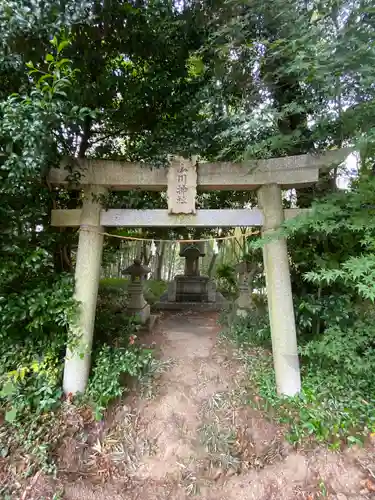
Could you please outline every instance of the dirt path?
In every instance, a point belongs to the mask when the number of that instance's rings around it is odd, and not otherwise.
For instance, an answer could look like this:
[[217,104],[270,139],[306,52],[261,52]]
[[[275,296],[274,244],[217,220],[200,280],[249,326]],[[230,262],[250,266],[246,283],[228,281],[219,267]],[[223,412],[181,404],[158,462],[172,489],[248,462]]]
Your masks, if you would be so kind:
[[202,500],[279,500],[329,498],[340,500],[371,498],[359,493],[362,476],[358,467],[354,465],[354,455],[339,455],[320,450],[309,455],[294,452],[284,441],[280,429],[268,422],[246,404],[245,374],[241,365],[234,358],[228,347],[218,345],[217,337],[219,330],[215,314],[168,314],[161,323],[151,339],[160,344],[161,360],[166,368],[158,381],[156,394],[152,397],[129,399],[126,406],[116,408],[111,422],[100,439],[96,455],[116,463],[117,473],[100,485],[94,486],[88,481],[80,480],[65,485],[65,498],[71,500],[91,499],[136,500],[182,500],[193,497]]

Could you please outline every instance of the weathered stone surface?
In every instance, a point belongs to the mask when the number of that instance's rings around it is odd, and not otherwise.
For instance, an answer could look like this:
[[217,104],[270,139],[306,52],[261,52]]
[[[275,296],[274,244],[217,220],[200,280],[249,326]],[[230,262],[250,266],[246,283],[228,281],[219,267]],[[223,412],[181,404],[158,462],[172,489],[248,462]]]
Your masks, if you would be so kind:
[[249,288],[250,270],[250,263],[246,261],[242,261],[237,264],[235,269],[238,274],[238,283],[239,295],[235,302],[236,308],[236,314],[243,317],[247,316],[253,308],[252,296]]
[[217,293],[216,286],[213,280],[211,279],[210,279],[207,284],[207,292],[208,302],[212,303],[216,301],[217,299]]
[[195,204],[197,188],[197,175],[196,164],[192,161],[176,157],[171,163],[169,168],[167,177],[168,181],[167,198],[168,196],[168,214],[195,214],[196,210]]
[[144,325],[149,322],[150,316],[150,305],[146,303],[146,304],[142,309],[138,310],[134,310],[128,307],[125,311],[130,315],[132,315],[138,319],[141,325]]
[[147,275],[151,270],[147,267],[142,265],[139,259],[135,259],[133,264],[124,270],[122,274],[131,276],[131,281],[128,287],[129,301],[127,305],[126,312],[131,315],[135,316],[139,319],[141,324],[145,324],[149,320],[150,314],[150,308],[145,299],[143,293],[143,277]]
[[[351,153],[351,149],[347,148],[342,150],[329,151],[319,155],[301,155],[263,160],[252,160],[241,163],[203,163],[198,166],[198,186],[203,190],[257,189],[261,184],[278,183],[284,188],[289,188],[295,185],[308,185],[317,181],[319,168],[326,167],[342,162]],[[152,168],[148,165],[109,160],[67,159],[62,162],[61,168],[52,168],[49,175],[49,183],[56,185],[68,185],[71,174],[65,167],[69,165],[73,168],[73,172],[78,172],[82,175],[79,181],[80,185],[95,184],[102,185],[114,190],[128,190],[141,187],[145,190],[164,190],[167,186],[167,168]]]
[[185,263],[185,268],[184,272],[185,276],[191,276],[195,277],[200,275],[199,266],[199,257],[201,256],[200,251],[197,247],[193,246],[188,248],[184,251]]
[[243,282],[245,283],[239,286],[239,296],[236,301],[237,308],[239,309],[246,310],[250,310],[251,308],[251,298],[250,296],[247,282]]
[[176,302],[176,281],[174,280],[169,284],[167,294],[167,300],[170,302]]
[[180,243],[180,256],[185,257],[185,265],[184,276],[175,276],[176,288],[176,302],[208,302],[208,286],[209,278],[206,276],[200,276],[199,262],[199,258],[205,255],[205,246],[204,242],[196,242],[186,243]]
[[176,288],[176,302],[208,302],[208,284],[210,279],[208,276],[188,275],[181,276],[175,276]]
[[223,297],[221,293],[217,292],[216,297],[214,302],[169,302],[161,297],[161,300],[153,305],[153,309],[158,310],[174,310],[178,311],[180,310],[203,311],[201,312],[210,311],[220,311],[224,309],[229,305],[228,301]]
[[142,281],[135,282],[129,283],[128,287],[129,301],[127,305],[127,310],[135,311],[142,310],[147,304],[146,300],[144,299]]
[[[261,226],[263,222],[263,212],[259,209],[227,209],[197,210],[196,214],[176,215],[168,214],[168,210],[158,209],[142,210],[120,209],[101,210],[100,224],[105,227],[203,227],[207,228],[212,227],[242,227]],[[80,224],[80,218],[81,210],[77,209],[71,210],[52,210],[51,217],[51,225],[55,227],[78,227]],[[284,210],[284,219],[290,219],[302,213],[306,213],[310,209],[288,209]]]
[[248,263],[243,261],[238,263],[235,267],[235,269],[238,274],[238,282],[239,288],[247,282],[248,267]]
[[123,271],[122,270],[122,274],[131,276],[131,282],[136,281],[141,279],[151,272],[151,269],[147,267],[142,265],[141,261],[139,259],[135,259],[133,263]]
[[248,263],[244,261],[240,261],[235,267],[236,272],[240,275],[247,273],[248,269]]
[[[278,394],[292,396],[300,392],[301,385],[295,322],[289,264],[289,257],[285,238],[280,238],[263,246],[263,254],[264,266],[266,274],[266,283],[272,342],[272,348]],[[265,235],[279,227],[283,221],[282,196],[280,186],[274,184],[261,187],[258,193],[259,202],[263,209],[265,218],[263,230]]]
[[181,242],[180,245],[180,250],[179,254],[181,258],[186,256],[186,251],[193,247],[197,249],[198,249],[200,257],[204,257],[205,255],[205,242],[203,241],[198,241],[194,242]]
[[[72,343],[72,348],[68,345],[66,354],[63,385],[65,394],[81,392],[85,392],[90,368],[90,361],[99,281],[103,242],[103,229],[100,225],[100,204],[97,197],[105,193],[105,188],[98,186],[87,186],[84,193],[83,210],[79,211],[80,223],[83,230],[80,232],[76,258],[75,277],[75,297],[79,305],[79,315],[77,324],[72,324],[70,333],[77,338],[77,343]],[[95,194],[96,198],[91,195]]]
[[167,293],[163,294],[159,303],[154,306],[157,309],[170,309],[174,310],[178,309],[199,310],[220,310],[225,302],[225,300],[221,294],[217,292],[215,283],[207,276],[200,276],[199,267],[199,257],[205,255],[205,242],[185,242],[180,244],[180,256],[185,258],[185,271],[184,275],[177,275],[169,285]]

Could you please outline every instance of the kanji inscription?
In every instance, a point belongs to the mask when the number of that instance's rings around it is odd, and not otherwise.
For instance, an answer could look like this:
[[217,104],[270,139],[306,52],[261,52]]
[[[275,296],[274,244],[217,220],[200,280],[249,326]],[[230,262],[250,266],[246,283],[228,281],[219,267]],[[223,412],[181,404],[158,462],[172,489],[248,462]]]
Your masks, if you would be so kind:
[[175,158],[170,165],[168,172],[168,208],[170,214],[196,214],[195,202],[197,183],[197,177],[196,164],[188,160]]

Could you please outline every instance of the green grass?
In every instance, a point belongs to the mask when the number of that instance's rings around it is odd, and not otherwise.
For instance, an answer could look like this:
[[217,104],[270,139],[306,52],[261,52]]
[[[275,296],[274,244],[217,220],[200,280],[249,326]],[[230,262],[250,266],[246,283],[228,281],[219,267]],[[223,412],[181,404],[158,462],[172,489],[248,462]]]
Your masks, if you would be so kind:
[[[168,285],[166,282],[157,280],[144,280],[144,295],[146,300],[150,305],[158,301],[163,293],[166,291]],[[126,278],[104,278],[100,280],[100,288],[110,288],[114,289],[117,288],[120,290],[126,291],[128,287],[130,280]]]
[[127,288],[129,281],[127,278],[102,278],[100,281],[100,287],[110,287],[122,289],[127,289]]

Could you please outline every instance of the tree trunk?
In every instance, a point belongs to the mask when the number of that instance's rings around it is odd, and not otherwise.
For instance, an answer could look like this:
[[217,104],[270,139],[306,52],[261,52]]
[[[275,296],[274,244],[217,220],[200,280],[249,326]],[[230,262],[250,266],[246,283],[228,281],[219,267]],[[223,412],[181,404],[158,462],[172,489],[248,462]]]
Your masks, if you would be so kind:
[[155,279],[161,281],[162,279],[162,274],[164,259],[166,247],[166,244],[163,240],[159,245],[158,251],[157,264],[155,275]]
[[170,282],[172,278],[172,274],[174,271],[175,256],[176,250],[175,245],[172,245],[171,248],[169,258],[168,278],[168,282]]
[[[73,268],[71,256],[71,241],[65,241],[71,238],[72,228],[60,228],[60,232],[65,233],[66,237],[64,242],[61,241],[57,243],[54,253],[54,267],[57,272],[72,272]],[[84,158],[89,145],[89,141],[91,134],[91,118],[86,116],[83,127],[83,132],[78,153],[78,158]],[[69,200],[67,204],[67,208],[77,208],[77,199],[80,193],[72,190],[69,194]],[[52,199],[52,208],[56,208],[55,204],[55,200]]]

